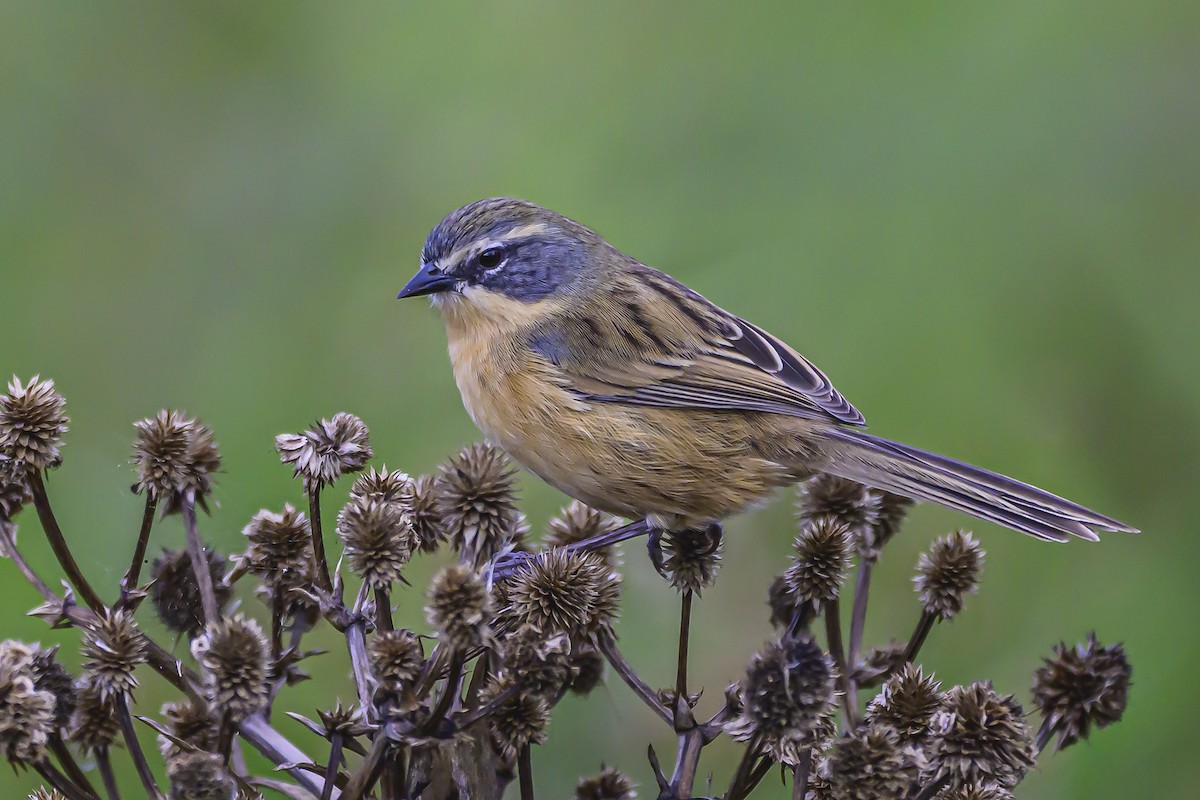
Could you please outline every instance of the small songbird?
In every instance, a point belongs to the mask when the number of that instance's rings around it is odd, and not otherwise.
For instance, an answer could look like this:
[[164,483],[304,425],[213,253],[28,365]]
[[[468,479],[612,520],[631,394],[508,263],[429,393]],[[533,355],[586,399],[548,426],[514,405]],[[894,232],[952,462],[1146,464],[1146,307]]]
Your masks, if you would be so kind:
[[547,209],[518,199],[494,198],[471,203],[446,216],[430,233],[421,255],[421,267],[398,297],[429,295],[445,322],[453,371],[467,411],[486,437],[552,486],[597,509],[644,521],[651,531],[709,530],[727,517],[764,501],[777,489],[825,472],[916,500],[930,501],[1047,541],[1066,541],[1070,535],[1096,541],[1096,531],[1136,531],[1126,524],[1017,480],[864,432],[864,418],[808,359],[758,326],[729,313],[667,275],[623,254],[587,227]]

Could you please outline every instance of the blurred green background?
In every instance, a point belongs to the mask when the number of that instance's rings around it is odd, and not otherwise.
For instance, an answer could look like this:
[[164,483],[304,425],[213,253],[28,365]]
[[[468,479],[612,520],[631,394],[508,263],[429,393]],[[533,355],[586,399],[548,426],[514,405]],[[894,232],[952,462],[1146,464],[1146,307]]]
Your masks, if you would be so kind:
[[[909,572],[930,538],[962,525],[978,531],[989,554],[983,588],[961,619],[934,632],[924,660],[950,683],[986,677],[1027,701],[1030,673],[1058,639],[1124,640],[1136,669],[1127,719],[1053,758],[1019,788],[1020,798],[1181,797],[1194,793],[1195,703],[1185,701],[1200,650],[1194,494],[1200,468],[1200,324],[1200,4],[1156,2],[1107,6],[1043,0],[1001,4],[421,4],[234,3],[97,5],[6,2],[0,38],[0,373],[52,376],[68,398],[72,423],[64,463],[50,487],[68,537],[97,581],[114,587],[132,547],[141,503],[129,495],[131,422],[164,406],[183,407],[214,425],[225,458],[216,511],[202,530],[228,552],[253,511],[301,497],[272,449],[272,436],[344,409],[367,421],[380,462],[418,474],[477,437],[452,384],[440,322],[422,302],[392,299],[413,270],[426,231],[455,206],[491,194],[521,195],[588,223],[625,250],[777,333],[820,364],[881,434],[971,460],[1045,486],[1144,528],[1144,535],[1053,547],[935,508],[918,509],[878,572],[869,638],[907,637],[917,613]],[[770,632],[763,603],[769,578],[785,566],[792,529],[788,501],[730,522],[723,577],[697,608],[696,675],[709,710]],[[540,797],[565,798],[578,775],[615,762],[654,795],[643,752],[651,740],[668,762],[675,745],[615,677],[603,689],[559,707],[548,744],[534,755]],[[621,636],[652,682],[669,682],[678,601],[631,547]],[[332,653],[311,664],[319,680],[292,691],[285,706],[306,712],[350,691],[339,641],[326,639]],[[72,643],[19,614],[36,601],[13,567],[1,565],[5,635]],[[538,530],[564,499],[534,479],[522,479],[528,514]],[[52,562],[30,513],[21,539],[41,568]],[[138,699],[151,712],[171,695],[147,672]],[[281,715],[280,727],[307,750],[321,752],[316,739]],[[732,769],[727,748],[706,762],[723,788]],[[404,620],[422,625],[421,596],[402,594]],[[157,543],[179,544],[175,520],[160,526]],[[760,796],[789,796],[772,777]],[[435,563],[412,568],[418,587]]]

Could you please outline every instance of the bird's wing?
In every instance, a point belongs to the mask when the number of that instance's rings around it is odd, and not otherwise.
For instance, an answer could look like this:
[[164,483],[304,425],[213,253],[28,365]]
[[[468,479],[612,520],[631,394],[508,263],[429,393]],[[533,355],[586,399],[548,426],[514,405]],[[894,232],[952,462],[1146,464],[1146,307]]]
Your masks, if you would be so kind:
[[595,300],[534,333],[529,342],[533,350],[554,364],[572,389],[585,400],[669,407],[759,411],[863,425],[864,418],[832,385],[828,378],[803,356],[764,330],[723,310],[663,273],[642,266]]

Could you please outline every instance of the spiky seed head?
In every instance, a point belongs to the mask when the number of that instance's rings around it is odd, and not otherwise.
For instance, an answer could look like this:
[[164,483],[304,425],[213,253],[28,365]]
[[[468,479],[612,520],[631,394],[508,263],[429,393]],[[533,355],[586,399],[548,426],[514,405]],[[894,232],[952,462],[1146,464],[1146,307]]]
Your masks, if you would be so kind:
[[603,678],[606,663],[604,658],[595,648],[588,646],[575,647],[571,655],[571,664],[572,676],[570,684],[570,690],[577,695],[586,696],[600,683]]
[[25,384],[15,375],[10,382],[7,394],[0,395],[0,452],[32,469],[41,470],[56,467],[61,463],[60,448],[69,420],[65,413],[65,398],[56,390],[53,380],[43,380],[36,375]]
[[283,463],[293,466],[293,477],[302,478],[307,492],[312,493],[332,484],[343,475],[360,471],[374,454],[369,443],[369,431],[361,419],[349,413],[339,412],[329,419],[322,419],[299,434],[282,434],[276,437],[275,444]]
[[420,551],[428,553],[435,552],[446,538],[447,533],[441,515],[437,479],[430,475],[422,475],[414,481],[410,516]]
[[49,738],[54,731],[56,699],[51,692],[37,689],[31,676],[26,670],[10,664],[0,665],[0,745],[10,763],[19,764],[36,763],[45,758]]
[[506,589],[509,601],[508,614],[519,624],[529,624],[546,635],[563,632],[573,635],[583,633],[597,621],[597,611],[606,593],[603,583],[612,576],[598,558],[585,553],[552,549],[533,558],[512,579]]
[[[503,760],[510,763],[515,760],[520,750],[527,744],[540,744],[544,742],[550,717],[549,707],[545,699],[531,694],[516,692],[503,701],[488,717],[489,725],[495,747]],[[481,703],[487,703],[498,697],[507,687],[507,683],[492,681],[481,694]]]
[[794,596],[798,601],[810,603],[816,606],[826,603],[837,597],[850,566],[852,554],[852,543],[848,527],[835,516],[826,515],[812,518],[804,523],[795,541],[793,563],[785,573],[785,578]]
[[737,741],[746,741],[757,734],[772,757],[785,764],[795,765],[806,750],[820,735],[821,721],[834,700],[834,668],[829,658],[809,637],[798,637],[770,643],[753,656],[741,685],[742,712],[727,727],[727,732]]
[[948,789],[936,795],[934,800],[1015,800],[1012,792],[1008,789],[994,783],[986,782],[984,783],[972,783]]
[[829,474],[820,474],[801,484],[796,505],[797,519],[802,527],[822,517],[832,516],[844,525],[855,545],[869,538],[873,527],[878,522],[880,507],[880,497],[878,493],[862,484]]
[[136,434],[132,459],[138,478],[132,489],[137,493],[146,493],[155,500],[177,492],[187,481],[195,421],[178,411],[163,409],[154,416],[134,423]]
[[592,553],[586,553],[587,562],[594,573],[597,592],[593,607],[593,611],[585,632],[593,642],[599,634],[611,631],[619,615],[622,575],[599,555]]
[[55,698],[54,721],[55,730],[66,728],[77,703],[74,681],[72,677],[57,659],[57,648],[45,648],[35,647],[35,652],[28,668],[29,673],[33,679],[35,689],[48,692]]
[[453,563],[443,568],[435,577],[430,586],[427,611],[429,621],[440,633],[448,644],[462,653],[484,643],[490,636],[489,625],[492,615],[490,596],[483,580],[471,567],[460,563]]
[[1033,698],[1043,717],[1046,725],[1057,734],[1057,749],[1062,749],[1090,736],[1092,726],[1103,728],[1120,720],[1126,707],[1132,670],[1121,643],[1106,647],[1099,643],[1092,632],[1085,642],[1069,648],[1064,642],[1054,646],[1054,657],[1044,659],[1044,664],[1034,673]]
[[235,783],[225,767],[224,760],[220,755],[197,750],[180,753],[167,762],[167,772],[171,783],[170,800],[232,800],[236,790]]
[[552,634],[548,637],[531,625],[523,625],[503,640],[502,657],[504,672],[509,682],[519,685],[523,691],[543,697],[552,702],[572,677],[572,647],[569,637],[563,633]]
[[[219,730],[217,723],[206,704],[193,700],[185,699],[178,702],[164,704],[161,710],[167,730],[176,738],[189,743],[202,750],[213,751],[217,750]],[[159,736],[158,742],[160,751],[165,759],[169,760],[185,751],[165,736]]]
[[9,521],[26,505],[32,502],[32,498],[28,484],[27,475],[28,468],[24,462],[10,458],[0,450],[0,524]]
[[113,610],[105,617],[98,620],[85,634],[83,640],[84,667],[100,691],[109,695],[127,694],[139,684],[133,672],[136,666],[146,661],[146,642],[131,613],[124,610]]
[[854,671],[855,680],[860,688],[870,688],[881,685],[886,678],[900,671],[905,666],[907,644],[892,638],[887,645],[871,647],[859,662]]
[[[208,511],[207,499],[212,491],[214,479],[221,466],[221,458],[212,429],[196,419],[178,415],[174,421],[185,429],[187,438],[185,453],[174,463],[170,476],[173,481],[173,488],[168,491],[165,477],[153,488],[162,490],[162,495],[157,495],[163,516],[180,513],[189,496],[200,509]],[[139,470],[139,483],[134,485],[134,491],[151,490],[151,486],[142,487],[143,468],[138,451],[139,443],[135,443],[134,461]]]
[[939,682],[932,675],[926,676],[921,667],[910,663],[905,665],[900,671],[885,681],[879,694],[868,703],[866,718],[868,722],[894,729],[902,740],[922,740],[928,733],[932,717],[941,708],[942,695]]
[[379,469],[371,468],[357,477],[350,489],[350,496],[355,498],[398,503],[407,510],[411,510],[413,495],[415,487],[413,479],[407,474],[399,470],[391,471],[384,465]]
[[943,694],[943,707],[932,718],[926,751],[929,761],[926,777],[933,779],[949,777],[954,784],[977,782],[993,782],[1007,788],[1014,787],[1034,764],[1034,753],[1029,730],[1019,703],[1012,696],[998,694],[987,680],[965,686],[956,686]]
[[879,498],[878,516],[866,535],[859,538],[858,545],[859,553],[866,560],[874,561],[878,558],[883,547],[898,533],[906,515],[915,502],[909,498],[884,491],[872,490]]
[[983,566],[985,554],[971,533],[960,530],[935,541],[928,552],[921,555],[917,567],[918,575],[913,579],[924,610],[942,620],[951,619],[962,610],[965,597],[977,591],[979,578]]
[[333,708],[318,711],[318,716],[321,721],[326,737],[331,737],[335,734],[340,734],[346,737],[352,737],[364,735],[371,732],[372,728],[364,722],[364,715],[362,709],[356,706],[344,707],[339,700]]
[[400,629],[391,631],[381,631],[371,638],[368,647],[372,665],[375,676],[385,688],[393,691],[412,684],[420,674],[424,662],[424,658],[420,641],[414,633],[408,630]]
[[248,542],[246,550],[240,561],[243,567],[251,573],[262,577],[266,583],[276,589],[285,590],[309,580],[313,561],[312,536],[306,515],[291,504],[285,504],[280,513],[263,509],[256,513],[242,531]]
[[239,722],[262,708],[269,697],[268,646],[258,623],[239,614],[210,623],[205,628],[204,633],[192,642],[192,653],[204,670],[205,687],[211,706],[222,710],[233,722]]
[[718,536],[710,537],[695,531],[666,532],[661,540],[664,557],[664,566],[669,576],[669,582],[680,592],[692,591],[697,594],[714,583],[722,555],[722,539]]
[[350,568],[372,586],[384,588],[401,579],[401,571],[411,558],[416,540],[408,513],[398,504],[362,498],[351,498],[338,514],[337,531],[345,547],[345,553]]
[[40,787],[27,796],[29,800],[67,800],[62,794],[55,789],[48,789],[44,787]]
[[[562,508],[557,516],[550,519],[547,525],[545,543],[548,548],[563,547],[610,533],[620,527],[621,521],[616,517],[593,508],[577,500],[573,500],[570,504]],[[614,563],[615,550],[612,546],[592,551],[610,563]]]
[[779,575],[771,583],[768,593],[768,605],[771,611],[770,619],[773,626],[780,629],[786,629],[791,623],[800,606],[785,575]]
[[580,780],[575,791],[574,800],[636,800],[637,795],[630,779],[614,768],[602,765],[601,773],[593,777]]
[[86,677],[76,684],[76,706],[70,722],[68,738],[79,746],[85,754],[110,746],[119,734],[119,726],[114,697],[105,694],[93,680]]
[[498,449],[486,444],[475,444],[466,448],[441,466],[438,481],[438,507],[452,547],[478,566],[489,560],[513,541],[523,536],[524,519],[516,505],[515,470],[507,456]]
[[869,725],[857,730],[849,732],[835,742],[823,767],[834,796],[848,800],[902,800],[916,784],[922,760],[919,751],[902,743],[895,730],[887,727]]
[[[203,602],[190,557],[186,550],[171,551],[164,548],[163,552],[153,563],[151,571],[153,581],[150,587],[150,597],[158,617],[168,629],[181,633],[192,634],[202,627],[204,620]],[[223,581],[227,562],[223,556],[208,548],[203,548],[209,573],[219,607],[223,606],[232,596],[232,587],[225,585]]]

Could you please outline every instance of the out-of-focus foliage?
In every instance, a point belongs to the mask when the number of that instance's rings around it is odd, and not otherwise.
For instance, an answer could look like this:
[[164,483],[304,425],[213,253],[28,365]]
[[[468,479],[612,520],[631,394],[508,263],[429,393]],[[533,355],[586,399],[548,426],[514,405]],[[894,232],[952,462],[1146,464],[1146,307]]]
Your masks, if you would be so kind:
[[[1055,641],[1080,639],[1094,626],[1105,641],[1123,640],[1138,669],[1125,721],[1053,759],[1022,785],[1022,798],[1095,798],[1132,785],[1145,797],[1187,796],[1198,735],[1187,693],[1200,643],[1190,615],[1200,602],[1194,491],[1200,468],[1200,340],[1195,308],[1200,294],[1200,6],[1159,1],[1110,8],[1055,1],[996,5],[684,4],[404,4],[232,3],[96,6],[8,3],[0,37],[0,374],[51,375],[70,402],[64,466],[50,483],[66,533],[97,585],[115,586],[133,545],[142,504],[127,494],[132,423],[167,406],[184,408],[213,425],[225,460],[205,534],[229,551],[255,510],[303,500],[272,447],[272,436],[346,408],[370,424],[378,462],[420,474],[477,436],[458,401],[436,316],[419,302],[391,299],[414,269],[425,232],[453,207],[489,194],[517,194],[583,220],[629,252],[784,337],[824,367],[880,433],[1016,474],[1144,528],[1145,535],[1051,547],[981,523],[974,528],[988,550],[988,575],[968,614],[932,638],[926,655],[949,684],[985,676],[1027,701],[1030,676]],[[793,528],[783,503],[730,524],[721,578],[697,605],[696,677],[715,701],[769,633],[766,584],[785,565]],[[653,785],[634,727],[651,722],[615,679],[607,690],[565,702],[536,761],[540,793],[559,798],[606,759]],[[920,608],[908,582],[919,551],[936,535],[969,523],[952,513],[920,508],[877,567],[870,641],[907,636]],[[670,670],[676,595],[630,547],[621,635],[632,660]],[[563,500],[536,480],[522,479],[535,531]],[[10,565],[0,564],[4,608],[32,607],[37,601]],[[21,539],[40,565],[53,562],[28,511]],[[55,637],[32,618],[2,633],[50,643]],[[299,693],[346,679],[332,658]],[[157,543],[179,547],[183,534],[173,520],[156,532]],[[162,684],[148,674],[138,693],[153,704]]]

